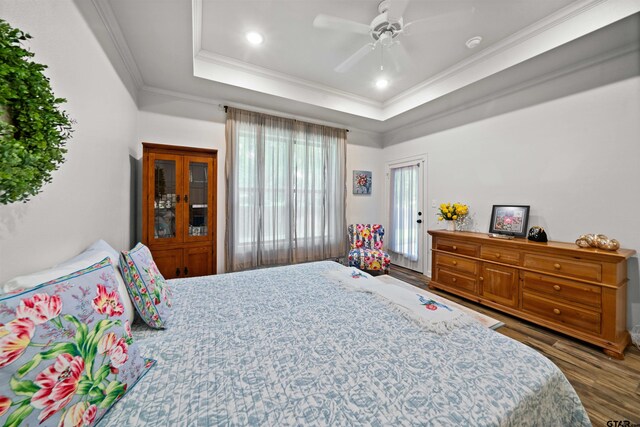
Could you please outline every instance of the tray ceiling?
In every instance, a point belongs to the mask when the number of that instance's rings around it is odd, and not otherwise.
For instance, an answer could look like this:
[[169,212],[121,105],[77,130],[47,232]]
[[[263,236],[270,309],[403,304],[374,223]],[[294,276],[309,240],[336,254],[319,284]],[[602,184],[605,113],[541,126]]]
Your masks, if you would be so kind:
[[[328,1],[306,0],[194,0],[190,2],[170,0],[91,0],[134,81],[139,88],[152,88],[193,97],[210,98],[228,102],[248,103],[254,96],[257,105],[272,97],[276,106],[285,101],[310,107],[305,111],[328,110],[379,122],[383,122],[556,48],[639,11],[640,2],[633,0],[475,0],[453,1],[427,0],[390,0],[390,10],[402,14],[405,22],[420,20],[410,30],[396,38],[400,43],[387,48],[377,47],[345,72],[336,72],[335,67],[371,40],[369,35],[315,27],[313,21],[318,14],[330,15],[368,25],[378,13],[378,0]],[[264,36],[264,42],[256,47],[246,43],[246,31],[257,31]],[[389,80],[389,86],[382,91],[375,87],[375,80],[382,74]],[[468,49],[464,42],[475,36],[482,36],[482,43],[474,49]]]

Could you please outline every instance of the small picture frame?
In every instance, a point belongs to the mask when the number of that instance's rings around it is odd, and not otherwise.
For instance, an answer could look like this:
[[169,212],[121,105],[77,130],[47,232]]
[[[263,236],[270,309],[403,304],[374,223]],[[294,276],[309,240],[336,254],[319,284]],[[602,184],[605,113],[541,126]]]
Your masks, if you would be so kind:
[[525,237],[528,229],[528,221],[530,206],[526,205],[493,205],[489,233],[506,235],[518,237]]
[[372,171],[353,170],[353,194],[371,195],[372,179]]

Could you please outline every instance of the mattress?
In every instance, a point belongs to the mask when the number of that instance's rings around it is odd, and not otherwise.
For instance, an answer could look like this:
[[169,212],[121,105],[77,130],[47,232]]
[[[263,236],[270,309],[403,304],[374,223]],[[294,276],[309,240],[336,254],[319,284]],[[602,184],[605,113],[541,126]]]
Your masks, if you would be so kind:
[[153,330],[141,324],[133,327],[142,354],[159,362],[102,420],[100,426],[329,425],[386,425],[483,426],[510,425],[578,426],[591,424],[580,400],[560,370],[553,363],[529,347],[473,322],[444,333],[433,333],[374,293],[354,291],[325,273],[347,269],[333,261],[169,281],[175,301],[170,326],[165,330]]

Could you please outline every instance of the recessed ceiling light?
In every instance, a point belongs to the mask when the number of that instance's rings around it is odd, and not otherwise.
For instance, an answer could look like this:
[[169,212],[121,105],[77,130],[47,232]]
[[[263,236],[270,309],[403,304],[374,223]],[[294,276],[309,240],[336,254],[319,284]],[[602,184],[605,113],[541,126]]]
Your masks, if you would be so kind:
[[387,87],[389,83],[387,79],[381,78],[375,82],[376,87],[379,89],[383,89]]
[[248,32],[246,35],[246,39],[253,45],[258,45],[262,43],[264,39],[262,35],[256,32],[251,31],[253,32]]
[[481,43],[482,39],[482,37],[480,36],[475,36],[466,41],[465,45],[466,43],[467,48],[472,49],[476,47]]

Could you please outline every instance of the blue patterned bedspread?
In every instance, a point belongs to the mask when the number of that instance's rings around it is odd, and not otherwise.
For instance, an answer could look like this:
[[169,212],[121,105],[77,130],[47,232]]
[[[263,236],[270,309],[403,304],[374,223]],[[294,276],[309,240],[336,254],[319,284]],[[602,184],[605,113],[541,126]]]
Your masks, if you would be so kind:
[[337,425],[405,426],[410,425],[458,426],[570,426],[591,425],[585,411],[570,383],[553,363],[525,345],[479,325],[465,326],[443,336],[423,330],[418,323],[375,295],[352,291],[320,274],[328,270],[346,268],[330,261],[309,264],[171,281],[174,298],[173,319],[168,329],[160,332],[138,324],[134,331],[143,355],[158,359],[158,364],[105,416],[100,426]]

